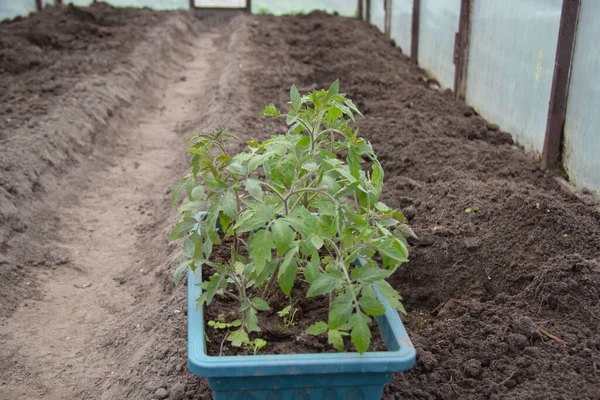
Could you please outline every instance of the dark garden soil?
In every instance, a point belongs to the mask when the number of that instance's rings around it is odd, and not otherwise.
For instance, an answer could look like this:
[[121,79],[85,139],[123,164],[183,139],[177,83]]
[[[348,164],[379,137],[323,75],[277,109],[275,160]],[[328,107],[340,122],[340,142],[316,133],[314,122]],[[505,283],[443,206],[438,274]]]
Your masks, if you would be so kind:
[[[268,346],[261,350],[259,354],[285,354],[337,352],[327,341],[327,334],[315,336],[307,334],[306,330],[314,323],[328,320],[328,310],[329,302],[322,297],[305,298],[308,287],[307,282],[299,281],[292,290],[291,297],[292,301],[278,288],[276,282],[268,296],[263,298],[269,303],[271,309],[258,313],[258,324],[261,328],[261,332],[249,334],[250,339],[260,338],[268,342]],[[208,355],[228,355],[253,354],[253,350],[249,347],[233,347],[226,339],[229,329],[207,327],[206,334],[207,339],[206,346]],[[205,308],[204,315],[205,321],[216,321],[228,323],[240,318],[239,313],[239,303],[225,296],[215,296],[209,307]],[[232,240],[225,238],[221,246],[216,246],[212,258],[213,262],[223,264],[230,262]],[[371,341],[368,351],[385,351],[386,347],[374,318],[370,324],[372,334]],[[292,306],[293,317],[287,316],[287,323],[278,312],[288,306]],[[202,271],[203,280],[207,281],[214,272],[211,267],[205,266]],[[357,351],[347,336],[344,341],[344,351],[353,352]]]
[[[0,25],[0,389],[0,399],[40,398],[49,399],[211,399],[206,382],[186,371],[186,284],[174,288],[171,275],[181,255],[178,245],[165,240],[175,217],[169,206],[169,190],[186,169],[185,148],[180,142],[188,133],[224,122],[243,139],[231,147],[241,149],[245,138],[266,138],[285,129],[283,122],[258,118],[258,110],[269,101],[284,108],[292,82],[304,91],[329,85],[336,79],[365,115],[359,121],[361,134],[372,142],[385,170],[384,202],[404,211],[419,238],[412,242],[410,261],[401,266],[391,281],[404,297],[408,315],[403,319],[419,355],[414,370],[396,374],[384,392],[384,399],[530,399],[600,399],[600,211],[595,197],[582,190],[577,197],[558,184],[554,175],[540,171],[537,158],[514,143],[510,137],[430,81],[376,29],[362,22],[318,13],[296,17],[243,16],[230,19],[189,12],[160,13],[147,10],[114,9],[100,3],[90,8],[47,8],[43,13]],[[302,348],[293,334],[288,349]]]

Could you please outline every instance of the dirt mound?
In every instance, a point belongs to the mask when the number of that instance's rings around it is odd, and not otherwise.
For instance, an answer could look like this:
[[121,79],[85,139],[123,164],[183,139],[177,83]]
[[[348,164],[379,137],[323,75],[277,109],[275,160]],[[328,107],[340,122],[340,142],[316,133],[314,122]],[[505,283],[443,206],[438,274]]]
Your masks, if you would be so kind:
[[148,9],[141,10],[116,8],[103,3],[94,3],[90,8],[80,8],[72,5],[61,7],[47,7],[38,13],[32,13],[28,18],[18,18],[0,23],[0,117],[0,140],[14,135],[20,127],[27,126],[31,129],[37,128],[39,119],[52,110],[54,98],[69,91],[81,76],[108,74],[127,57],[144,36],[146,29],[164,21],[166,13],[158,13]]
[[[597,332],[600,327],[599,274],[600,225],[596,208],[579,202],[561,192],[553,176],[541,172],[538,160],[513,143],[511,137],[477,116],[472,109],[428,84],[423,72],[415,66],[375,28],[353,20],[316,13],[290,18],[257,17],[252,39],[257,57],[273,67],[267,72],[255,71],[255,78],[268,74],[254,89],[257,103],[275,99],[283,106],[286,94],[282,89],[294,82],[301,88],[324,88],[339,76],[342,90],[354,99],[366,117],[359,120],[360,132],[372,142],[386,172],[385,203],[403,209],[420,239],[412,242],[411,260],[392,278],[410,312],[405,322],[418,350],[418,366],[411,372],[396,375],[386,389],[385,398],[598,398],[600,383],[597,372],[600,361]],[[541,330],[569,343],[564,345],[544,334]],[[266,129],[278,129],[265,123]]]
[[[37,54],[45,61],[31,69],[22,69],[14,73],[0,70],[0,179],[0,290],[5,294],[0,301],[0,316],[6,316],[16,307],[22,294],[33,290],[37,283],[21,279],[28,267],[47,267],[64,264],[66,256],[49,251],[42,246],[55,237],[56,217],[46,200],[47,194],[62,190],[60,180],[65,173],[85,159],[96,144],[105,139],[96,137],[96,133],[106,125],[107,120],[144,91],[135,87],[141,82],[152,78],[151,71],[177,52],[174,42],[186,27],[182,20],[167,19],[165,13],[159,18],[150,10],[117,9],[104,4],[98,4],[88,9],[73,7],[47,7],[43,12],[34,14],[30,17],[0,24],[0,60],[4,60],[9,52],[19,58],[28,56],[23,46],[32,38],[41,38],[49,35],[56,38],[43,43],[58,43]],[[111,39],[77,32],[81,24],[98,23],[98,20],[117,29]],[[147,37],[155,42],[138,46],[147,34],[147,28],[160,21],[162,26]],[[60,91],[44,90],[48,84],[60,87]],[[102,49],[87,46],[96,42]]]

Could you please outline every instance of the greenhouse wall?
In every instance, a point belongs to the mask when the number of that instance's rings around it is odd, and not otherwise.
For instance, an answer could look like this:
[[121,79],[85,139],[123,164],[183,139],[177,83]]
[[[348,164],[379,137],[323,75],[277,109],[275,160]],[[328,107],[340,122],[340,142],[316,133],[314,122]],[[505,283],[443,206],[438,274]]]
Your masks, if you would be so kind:
[[404,55],[410,55],[411,49],[411,32],[412,24],[413,4],[413,0],[394,0],[392,4],[391,31],[391,37],[401,49]]
[[454,66],[453,61],[454,41],[455,33],[458,29],[460,5],[460,0],[421,0],[419,32],[419,42],[418,57],[419,65],[425,69],[430,75],[437,79],[443,88],[452,88],[454,80]]
[[370,0],[370,23],[376,26],[383,32],[385,23],[385,15],[384,0]]
[[600,2],[589,0],[582,2],[579,14],[579,22],[577,28],[567,105],[564,131],[563,158],[564,165],[570,179],[577,185],[593,187],[600,190],[600,48],[597,43],[600,36]]
[[499,125],[505,130],[511,133],[516,140],[527,148],[541,153],[543,148],[551,89],[562,0],[506,0],[502,2],[490,1],[475,1],[472,17],[468,66],[466,101],[472,106],[485,118]]

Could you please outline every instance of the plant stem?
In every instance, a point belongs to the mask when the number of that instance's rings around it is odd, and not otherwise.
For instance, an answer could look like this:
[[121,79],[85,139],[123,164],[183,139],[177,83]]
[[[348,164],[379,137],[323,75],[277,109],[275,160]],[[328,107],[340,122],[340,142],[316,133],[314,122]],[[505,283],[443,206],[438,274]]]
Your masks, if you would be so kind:
[[286,217],[289,213],[288,209],[287,198],[289,198],[289,196],[285,198],[273,187],[265,182],[259,181],[259,183],[268,189],[281,199],[283,203],[285,211]]
[[[270,293],[271,287],[277,275],[277,272],[279,268],[279,264],[277,270],[272,273],[270,278],[262,292],[261,297],[264,301],[266,298]],[[280,263],[281,265],[281,260]]]

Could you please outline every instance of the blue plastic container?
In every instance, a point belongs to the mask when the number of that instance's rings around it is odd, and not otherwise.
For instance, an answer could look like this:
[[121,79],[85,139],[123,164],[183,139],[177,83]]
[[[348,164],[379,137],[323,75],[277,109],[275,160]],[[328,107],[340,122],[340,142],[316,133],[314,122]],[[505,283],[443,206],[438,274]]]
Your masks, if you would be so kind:
[[416,352],[398,315],[380,295],[380,300],[386,305],[386,313],[376,319],[388,350],[380,352],[354,353],[301,354],[289,355],[225,356],[210,356],[206,355],[203,309],[196,310],[196,301],[202,290],[197,284],[201,283],[201,271],[198,267],[195,272],[189,271],[188,280],[188,365],[191,372],[207,379],[215,400],[372,400],[381,399],[383,386],[389,382],[394,372],[407,370],[415,366]]

